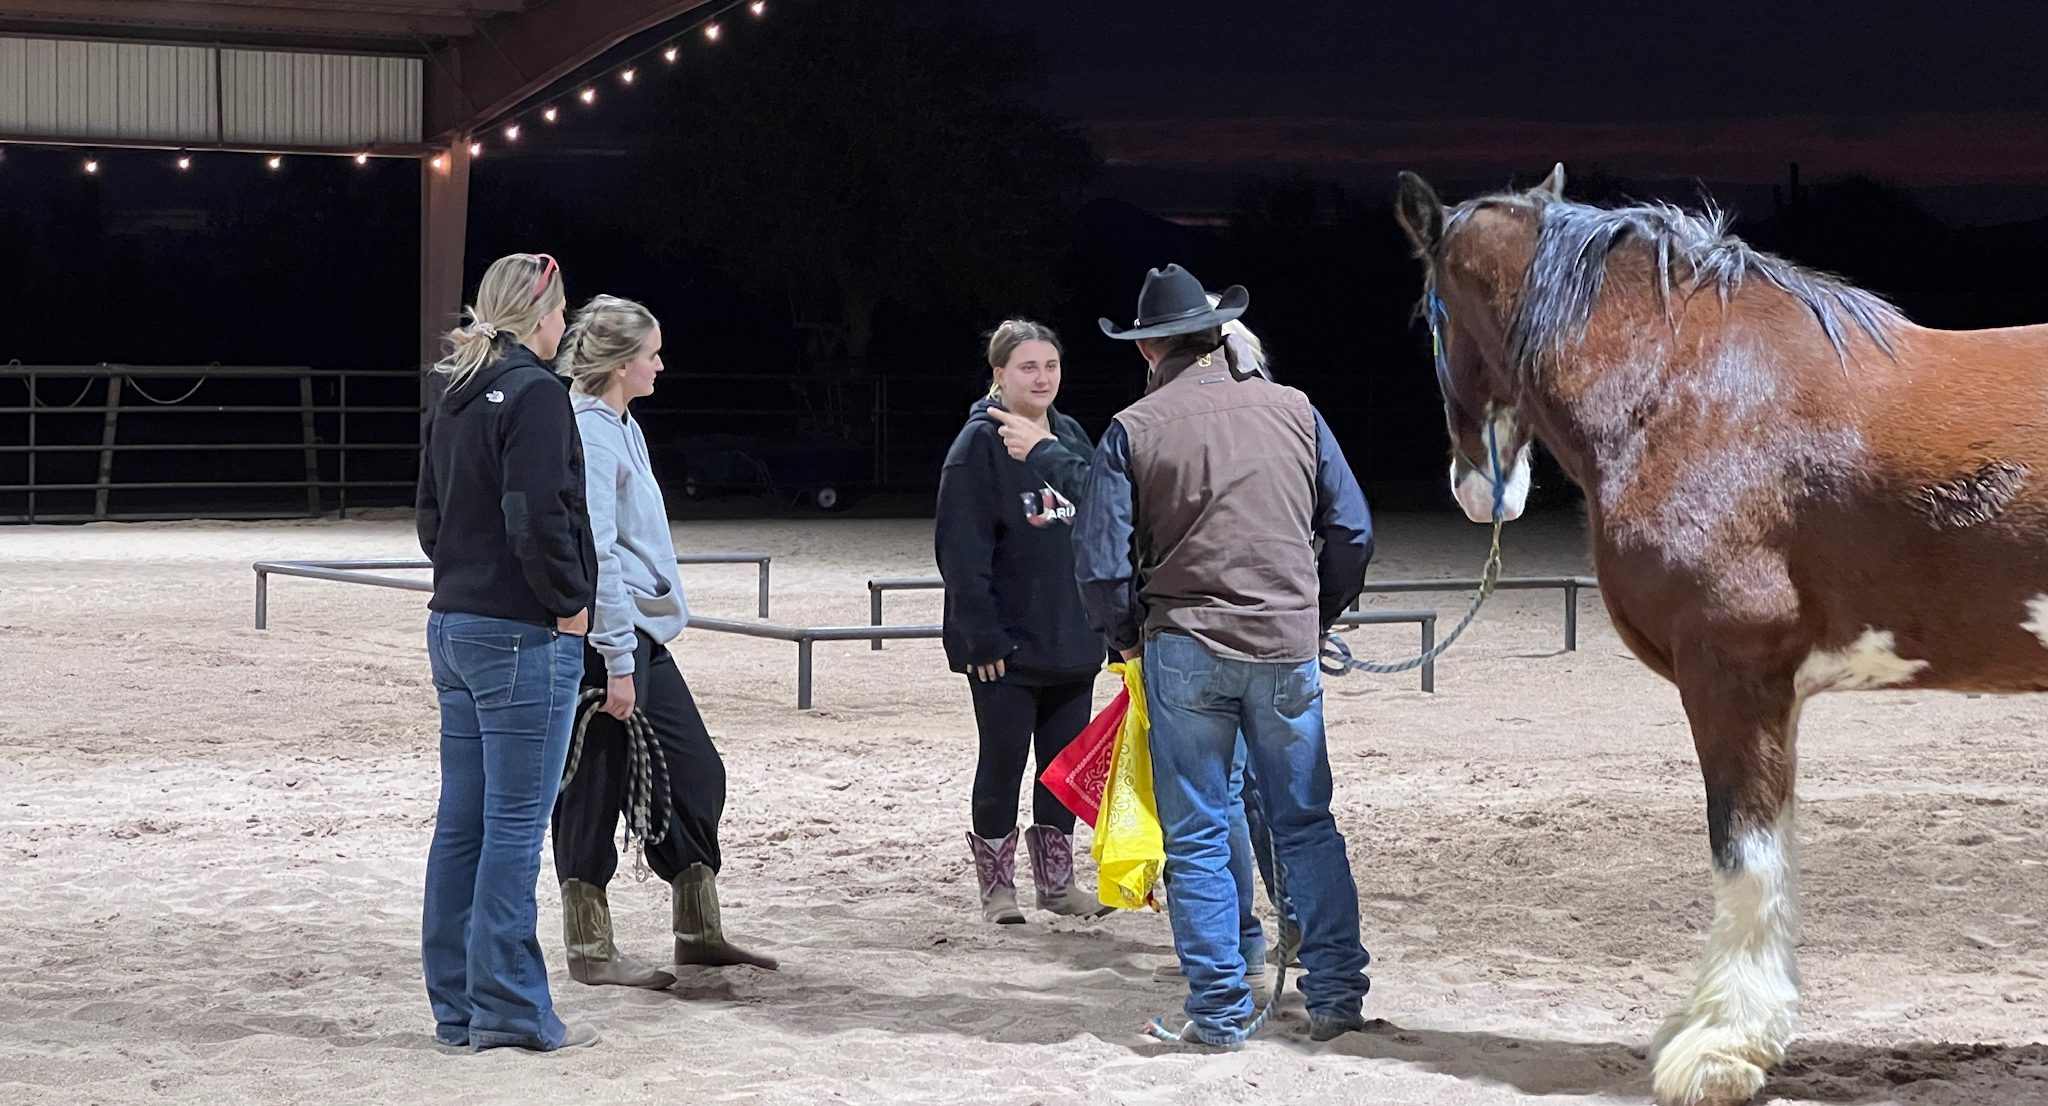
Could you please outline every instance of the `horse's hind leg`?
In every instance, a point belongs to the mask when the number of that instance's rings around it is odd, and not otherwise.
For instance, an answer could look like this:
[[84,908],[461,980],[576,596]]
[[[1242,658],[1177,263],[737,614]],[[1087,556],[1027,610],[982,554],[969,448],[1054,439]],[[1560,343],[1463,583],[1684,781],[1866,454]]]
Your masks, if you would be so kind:
[[1791,1035],[1799,986],[1794,949],[1798,920],[1794,817],[1795,740],[1799,703],[1788,674],[1782,681],[1715,665],[1681,665],[1680,682],[1706,784],[1708,822],[1714,869],[1715,909],[1694,991],[1686,1008],[1666,1022],[1651,1045],[1656,1100],[1665,1106],[1729,1106],[1747,1101],[1763,1086],[1767,1069],[1782,1060]]

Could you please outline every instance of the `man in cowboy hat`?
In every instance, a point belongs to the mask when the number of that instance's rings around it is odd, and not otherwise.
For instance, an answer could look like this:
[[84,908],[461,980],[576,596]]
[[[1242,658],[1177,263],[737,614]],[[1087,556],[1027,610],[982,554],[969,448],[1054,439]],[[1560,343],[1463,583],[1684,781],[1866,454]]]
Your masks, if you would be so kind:
[[1370,517],[1362,492],[1325,422],[1303,393],[1262,377],[1249,348],[1221,331],[1249,305],[1246,289],[1234,285],[1211,302],[1201,283],[1178,264],[1147,274],[1130,328],[1100,320],[1105,335],[1134,341],[1150,367],[1146,395],[1117,415],[1094,453],[1074,529],[1076,574],[1090,622],[1128,657],[1143,653],[1156,804],[1165,834],[1169,907],[1176,948],[1190,991],[1181,1039],[1226,1047],[1243,1040],[1254,1011],[1240,939],[1238,889],[1229,867],[1232,756],[1241,730],[1287,891],[1301,924],[1304,995],[1317,1041],[1361,1027],[1369,957],[1360,942],[1357,890],[1333,816],[1317,659],[1325,632],[1359,594],[1372,546]]

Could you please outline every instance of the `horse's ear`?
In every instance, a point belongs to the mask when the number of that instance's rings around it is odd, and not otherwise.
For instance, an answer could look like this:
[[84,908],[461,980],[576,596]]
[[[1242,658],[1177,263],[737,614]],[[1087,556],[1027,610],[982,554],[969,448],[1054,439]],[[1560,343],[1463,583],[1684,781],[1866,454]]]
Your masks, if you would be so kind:
[[1404,171],[1399,174],[1399,186],[1396,207],[1397,220],[1419,252],[1426,255],[1433,252],[1442,235],[1444,227],[1444,207],[1431,186],[1414,172]]
[[1563,164],[1560,162],[1555,164],[1553,169],[1543,182],[1536,186],[1531,192],[1546,195],[1552,199],[1564,199],[1565,169]]

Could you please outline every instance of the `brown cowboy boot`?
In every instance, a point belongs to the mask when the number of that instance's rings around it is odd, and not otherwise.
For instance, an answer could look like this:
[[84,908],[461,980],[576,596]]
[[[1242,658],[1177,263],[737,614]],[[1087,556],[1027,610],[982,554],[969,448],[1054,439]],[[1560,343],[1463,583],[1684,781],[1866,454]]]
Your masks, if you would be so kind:
[[676,964],[721,967],[742,965],[774,970],[780,967],[775,958],[747,951],[729,943],[722,932],[714,871],[708,866],[698,862],[683,870],[673,882],[672,916]]
[[572,878],[563,883],[564,934],[569,970],[572,980],[589,985],[615,985],[655,989],[666,988],[676,981],[671,973],[643,965],[618,952],[613,942],[611,917],[604,888]]
[[975,868],[983,917],[985,921],[1008,925],[1024,923],[1025,919],[1016,901],[1014,863],[1018,833],[1014,828],[1004,839],[984,839],[971,832],[967,836]]
[[1033,872],[1038,908],[1062,915],[1081,917],[1101,917],[1111,910],[1090,896],[1081,893],[1074,887],[1073,853],[1070,838],[1056,827],[1036,824],[1024,832]]

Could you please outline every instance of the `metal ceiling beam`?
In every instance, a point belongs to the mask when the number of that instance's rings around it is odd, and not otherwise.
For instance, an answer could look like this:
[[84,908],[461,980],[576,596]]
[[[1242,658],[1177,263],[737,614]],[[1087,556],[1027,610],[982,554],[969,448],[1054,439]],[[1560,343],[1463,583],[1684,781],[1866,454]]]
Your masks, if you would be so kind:
[[66,147],[93,150],[131,149],[188,152],[219,152],[266,155],[352,157],[363,154],[375,158],[419,159],[444,152],[445,147],[428,143],[374,142],[345,146],[296,144],[196,141],[182,142],[154,139],[92,139],[45,135],[0,133],[0,146],[29,146]]
[[240,34],[287,34],[397,39],[461,37],[475,33],[475,20],[461,14],[402,14],[339,10],[327,6],[296,8],[237,4],[198,0],[164,3],[159,0],[0,0],[0,24],[16,19],[107,33],[114,30],[179,29],[214,32],[228,37]]
[[630,37],[712,2],[707,0],[546,0],[532,9],[490,21],[487,40],[480,36],[455,40],[435,52],[425,74],[424,133],[429,141],[471,131],[516,109],[581,66]]
[[262,8],[312,8],[329,11],[386,14],[428,14],[448,16],[473,16],[478,13],[517,13],[538,0],[335,0],[331,3],[314,0],[207,0],[211,3],[226,6]]

